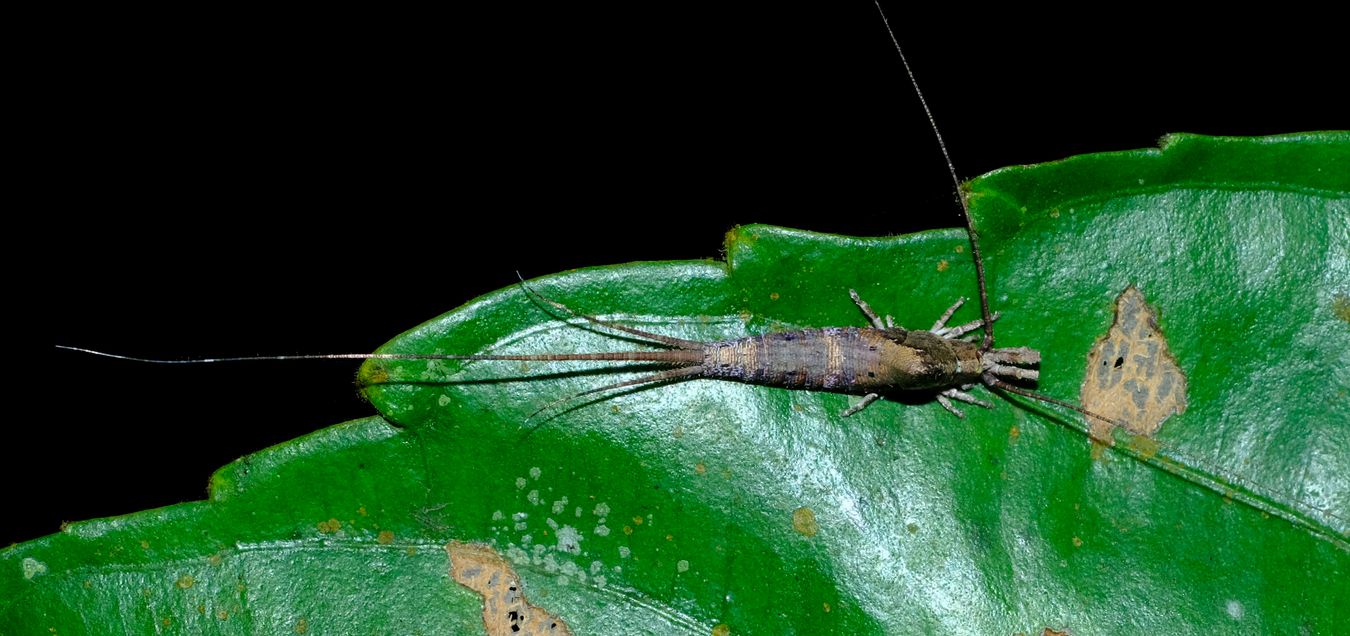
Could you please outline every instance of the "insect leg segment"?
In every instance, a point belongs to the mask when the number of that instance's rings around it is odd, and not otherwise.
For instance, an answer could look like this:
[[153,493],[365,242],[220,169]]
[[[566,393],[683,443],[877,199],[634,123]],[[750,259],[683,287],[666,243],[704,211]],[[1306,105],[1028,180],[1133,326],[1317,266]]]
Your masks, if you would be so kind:
[[[958,308],[963,305],[966,299],[962,296],[942,314],[929,331],[948,339],[958,338],[984,325],[984,319],[979,319],[957,326],[949,327],[945,325]],[[990,317],[990,322],[997,320],[1001,315],[995,311]]]
[[880,399],[879,393],[869,393],[862,398],[858,403],[844,410],[840,414],[841,417],[848,417],[861,411],[871,404]]
[[874,327],[878,329],[885,329],[892,326],[891,316],[887,316],[885,322],[878,316],[866,301],[865,302],[854,289],[849,289],[849,294],[852,299],[859,308],[869,320]]
[[981,356],[982,363],[986,373],[1033,382],[1039,380],[1039,373],[1037,369],[1023,368],[1039,365],[1042,356],[1039,351],[1025,347],[1008,348],[992,349]]

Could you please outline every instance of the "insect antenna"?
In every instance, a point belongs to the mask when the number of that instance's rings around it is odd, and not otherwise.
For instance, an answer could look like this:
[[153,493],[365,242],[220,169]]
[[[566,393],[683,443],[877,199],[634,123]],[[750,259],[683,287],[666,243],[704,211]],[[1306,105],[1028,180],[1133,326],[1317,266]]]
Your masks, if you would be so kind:
[[961,209],[963,221],[966,228],[975,266],[983,321],[984,336],[981,346],[981,353],[991,350],[994,342],[993,318],[988,297],[983,261],[979,248],[978,235],[969,212],[966,194],[937,123],[914,73],[906,58],[879,0],[873,0],[888,35],[891,40],[931,127],[954,184],[955,197]]
[[[930,125],[955,187],[956,199],[960,207],[974,262],[979,293],[984,334],[980,349],[982,354],[992,350],[994,342],[994,317],[989,303],[984,265],[979,246],[978,234],[969,210],[967,193],[962,184],[936,121],[921,88],[879,0],[873,0],[884,26],[908,77]],[[1078,405],[1018,387],[995,377],[990,373],[985,373],[981,378],[987,386],[1063,407],[1116,426],[1122,426],[1121,422],[1090,411]]]

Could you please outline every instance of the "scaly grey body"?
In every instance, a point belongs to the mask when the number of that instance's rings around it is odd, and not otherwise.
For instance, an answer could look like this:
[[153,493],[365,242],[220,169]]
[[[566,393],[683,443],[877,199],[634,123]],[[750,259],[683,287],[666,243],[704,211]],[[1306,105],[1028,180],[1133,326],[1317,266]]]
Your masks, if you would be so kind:
[[575,313],[565,306],[530,291],[536,297],[558,309],[602,327],[647,339],[667,350],[568,354],[528,354],[417,356],[467,360],[570,361],[578,360],[643,362],[671,365],[672,369],[574,394],[546,405],[540,411],[580,396],[622,387],[702,378],[726,380],[798,390],[818,390],[864,396],[864,400],[843,412],[845,416],[855,413],[887,393],[935,389],[939,403],[960,418],[964,415],[949,402],[954,399],[986,407],[993,406],[965,392],[975,384],[1000,382],[994,375],[1036,381],[1038,372],[1026,367],[1039,364],[1039,352],[1024,348],[982,350],[980,345],[959,338],[984,324],[983,319],[950,328],[945,323],[965,299],[958,300],[929,330],[908,330],[894,325],[890,315],[883,320],[851,289],[850,294],[874,327],[832,327],[786,331],[722,341],[702,342],[664,336]]

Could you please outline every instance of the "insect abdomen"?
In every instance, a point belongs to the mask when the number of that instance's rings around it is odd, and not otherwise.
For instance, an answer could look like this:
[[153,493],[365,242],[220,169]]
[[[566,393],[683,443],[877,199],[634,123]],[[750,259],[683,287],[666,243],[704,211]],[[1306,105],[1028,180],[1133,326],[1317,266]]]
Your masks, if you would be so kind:
[[864,387],[868,379],[875,380],[880,359],[878,349],[863,332],[872,330],[847,327],[815,329],[774,333],[728,341],[709,343],[704,347],[704,376],[786,388],[851,392]]
[[980,369],[978,349],[972,344],[957,340],[947,340],[928,332],[903,330],[842,327],[774,333],[735,340],[709,343],[704,348],[703,377],[725,379],[778,387],[862,394],[878,391],[941,388],[978,380]]

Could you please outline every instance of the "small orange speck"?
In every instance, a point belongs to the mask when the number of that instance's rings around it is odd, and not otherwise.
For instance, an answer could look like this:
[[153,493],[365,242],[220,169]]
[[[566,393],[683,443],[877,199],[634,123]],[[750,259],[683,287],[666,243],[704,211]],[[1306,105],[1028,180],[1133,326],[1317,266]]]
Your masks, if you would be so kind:
[[189,574],[185,574],[178,578],[175,584],[178,588],[185,590],[193,587],[195,583],[195,580],[193,576]]
[[939,261],[936,268],[938,272],[943,272],[947,271],[949,267],[949,262],[944,259]]
[[217,566],[221,564],[223,560],[222,556],[219,553],[210,555],[207,560],[210,565]]
[[308,630],[308,626],[306,618],[300,618],[296,623],[294,630],[297,634],[305,634]]
[[171,626],[172,622],[172,621],[171,617],[164,617],[161,621],[162,625],[166,627],[167,627]]
[[830,603],[828,602],[824,602],[823,605],[823,610],[826,614],[827,613],[831,612],[832,608]]
[[623,528],[623,532],[627,535],[631,535],[633,532],[633,528],[630,526],[625,525]]
[[1060,214],[1059,210],[1055,209],[1057,210],[1052,210],[1049,215],[1052,218],[1059,218]]
[[725,624],[719,624],[712,628],[711,635],[714,636],[730,636],[731,632],[729,627]]
[[223,621],[229,619],[229,614],[226,610],[222,609],[216,613],[217,618]]
[[695,470],[696,474],[701,475],[705,475],[707,471],[707,468],[705,464],[700,462],[695,465]]
[[643,518],[640,516],[635,516],[634,518],[633,516],[633,521],[634,525],[641,525],[643,522]]
[[777,292],[774,292],[770,293],[769,298],[774,301],[779,300],[780,296]]
[[664,538],[668,541],[672,541],[673,539],[673,535],[671,534],[667,534]]
[[417,548],[413,546],[409,546],[411,547],[408,547],[406,552],[408,556],[415,556],[417,553]]
[[1010,441],[1014,441],[1020,437],[1020,429],[1015,425],[1009,429],[1009,435]]
[[377,541],[379,544],[386,545],[391,544],[394,538],[394,532],[386,530],[380,532],[377,536]]
[[1082,539],[1076,536],[1072,538],[1073,545],[1076,547],[1082,547],[1083,543]]
[[199,614],[205,614],[206,609],[204,604],[199,604],[196,608]]
[[358,515],[363,516],[367,516],[368,514],[367,510],[366,510],[365,506],[360,506],[357,511]]
[[317,523],[316,526],[320,532],[325,534],[337,532],[341,527],[342,523],[335,518],[331,518],[331,519]]
[[812,537],[817,534],[819,527],[814,512],[811,508],[803,506],[795,510],[792,515],[792,525],[795,531],[804,536],[808,537]]
[[954,251],[959,254],[964,252],[964,245],[959,245],[955,246]]
[[148,541],[146,540],[142,540],[138,543],[142,549],[148,549],[150,545]]

